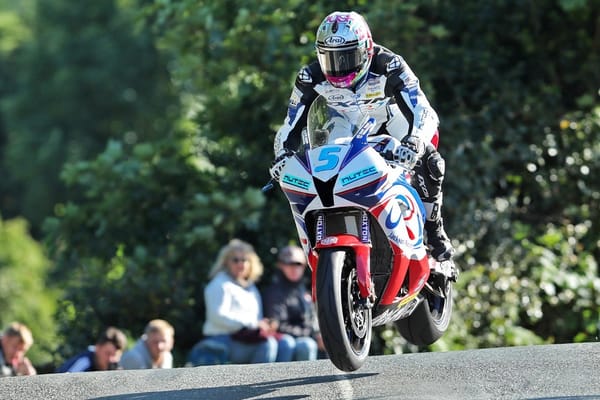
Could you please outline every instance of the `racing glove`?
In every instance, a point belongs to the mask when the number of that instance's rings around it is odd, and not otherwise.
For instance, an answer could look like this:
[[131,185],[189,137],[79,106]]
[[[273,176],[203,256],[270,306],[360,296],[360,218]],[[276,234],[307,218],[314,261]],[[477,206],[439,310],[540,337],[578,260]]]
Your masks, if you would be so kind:
[[286,150],[285,152],[278,156],[274,159],[269,170],[269,172],[273,180],[280,181],[281,173],[289,157],[293,156],[295,153],[290,150]]
[[408,170],[412,170],[420,157],[420,146],[422,142],[417,138],[413,136],[407,136],[400,141],[394,138],[390,138],[382,152],[383,157],[391,164],[401,166]]
[[399,147],[396,152],[395,157],[398,163],[406,167],[407,169],[412,170],[419,159],[423,155],[425,151],[425,147],[423,141],[416,136],[412,135],[408,135],[401,139]]

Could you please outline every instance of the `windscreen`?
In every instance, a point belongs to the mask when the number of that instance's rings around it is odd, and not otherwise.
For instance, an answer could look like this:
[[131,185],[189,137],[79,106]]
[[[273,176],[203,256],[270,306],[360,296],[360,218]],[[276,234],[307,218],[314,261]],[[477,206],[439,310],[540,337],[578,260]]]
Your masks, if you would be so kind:
[[326,99],[322,96],[318,96],[312,104],[309,110],[307,121],[308,138],[310,149],[319,147],[329,143],[337,143],[340,141],[347,141],[357,132],[357,126],[351,123],[341,114],[332,107],[328,105]]

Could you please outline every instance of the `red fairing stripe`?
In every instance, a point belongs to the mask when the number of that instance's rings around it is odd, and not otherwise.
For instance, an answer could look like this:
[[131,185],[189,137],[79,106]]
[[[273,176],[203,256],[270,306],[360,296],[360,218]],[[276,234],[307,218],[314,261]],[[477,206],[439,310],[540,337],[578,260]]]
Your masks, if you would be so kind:
[[[370,254],[371,244],[362,243],[355,235],[341,234],[334,236],[329,236],[320,241],[316,244],[315,248],[320,249],[325,248],[346,247],[350,247],[354,249],[356,260],[357,276],[360,292],[362,297],[366,298],[370,296],[371,292],[370,263]],[[315,292],[316,279],[316,267],[313,271],[313,296]]]

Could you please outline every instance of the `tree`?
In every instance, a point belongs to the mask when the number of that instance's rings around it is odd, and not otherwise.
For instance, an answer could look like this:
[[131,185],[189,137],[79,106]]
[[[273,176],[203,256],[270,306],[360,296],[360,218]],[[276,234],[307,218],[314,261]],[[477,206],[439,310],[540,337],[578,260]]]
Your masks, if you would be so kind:
[[24,323],[31,329],[34,339],[34,344],[28,354],[33,363],[42,370],[46,369],[48,365],[52,365],[57,345],[57,327],[53,316],[60,291],[55,288],[46,286],[46,277],[51,267],[51,263],[41,245],[30,237],[26,220],[20,219],[3,220],[0,217],[0,310],[0,329],[4,329],[9,323],[16,321]]
[[[196,1],[183,1],[174,3],[154,2],[145,11],[155,22],[155,29],[162,47],[172,53],[174,60],[174,76],[182,93],[194,99],[194,122],[198,125],[198,137],[211,139],[216,144],[206,149],[206,154],[213,164],[224,171],[221,186],[225,191],[238,191],[248,187],[261,188],[269,179],[268,168],[272,159],[273,140],[276,126],[283,121],[292,83],[299,66],[298,61],[310,54],[315,31],[320,20],[319,3],[308,7],[301,1],[289,1],[283,8],[279,1],[270,1],[209,3]],[[295,238],[295,231],[283,195],[277,190],[266,194],[267,201],[261,219],[261,235],[257,237],[250,232],[239,232],[252,236],[249,241],[257,246],[267,265],[274,263],[273,250]]]
[[23,215],[30,221],[33,233],[37,235],[43,219],[52,215],[55,206],[75,194],[66,192],[58,176],[64,163],[86,159],[96,155],[103,149],[110,138],[117,138],[130,145],[147,138],[158,138],[170,129],[174,115],[178,115],[178,102],[172,90],[165,63],[154,46],[152,38],[142,24],[137,23],[133,5],[119,5],[113,0],[89,3],[77,3],[61,0],[36,2],[36,10],[30,29],[32,38],[22,43],[11,54],[11,70],[5,72],[5,78],[15,83],[3,97],[2,110],[6,125],[6,142],[3,148],[3,177],[10,185],[0,197],[12,197],[11,202],[5,201],[5,216]]
[[218,189],[219,172],[200,155],[190,153],[181,145],[187,141],[174,135],[158,142],[137,144],[131,149],[119,142],[110,142],[105,151],[94,160],[69,164],[62,173],[67,187],[80,189],[84,198],[66,204],[57,217],[47,221],[48,240],[56,266],[54,279],[66,289],[59,308],[58,319],[62,332],[68,340],[60,350],[63,355],[73,353],[93,340],[96,332],[109,325],[115,325],[135,335],[142,330],[150,319],[163,318],[171,322],[176,329],[176,347],[181,353],[192,346],[200,337],[204,312],[203,289],[209,269],[218,249],[241,229],[253,230],[263,199],[259,191],[250,189],[231,195]]
[[[595,270],[589,254],[597,254],[598,232],[587,202],[597,185],[573,169],[573,196],[566,201],[548,188],[548,183],[566,171],[560,167],[548,175],[537,173],[540,163],[556,164],[556,149],[546,148],[543,132],[552,132],[567,113],[578,108],[586,111],[597,102],[598,60],[597,4],[572,1],[545,2],[524,8],[515,2],[466,2],[459,6],[450,3],[413,1],[396,4],[375,1],[338,3],[335,8],[362,11],[372,27],[376,41],[401,53],[421,78],[421,84],[441,116],[442,147],[449,169],[446,181],[446,213],[450,233],[459,245],[459,265],[468,271],[462,279],[480,280],[491,292],[468,291],[469,283],[461,280],[457,293],[468,297],[457,304],[457,319],[472,321],[473,303],[484,319],[469,325],[468,332],[478,345],[537,343],[541,340],[557,340],[538,324],[539,320],[552,321],[557,309],[540,306],[549,301],[539,280],[546,266],[538,252],[556,242],[545,235],[560,223],[558,238],[574,242],[568,226],[577,226],[581,216],[586,216],[585,235],[575,240],[586,247],[567,256],[563,247],[548,250],[554,255],[546,260],[559,264],[567,260],[582,266],[578,276]],[[261,2],[255,14],[247,2],[210,5],[191,0],[173,4],[154,2],[158,30],[168,47],[176,50],[176,70],[185,90],[198,94],[203,113],[198,115],[199,124],[226,145],[238,140],[229,134],[236,125],[245,127],[239,134],[242,146],[258,142],[253,126],[273,133],[281,121],[272,102],[280,103],[288,97],[277,82],[268,86],[270,76],[276,74],[280,82],[291,82],[290,76],[312,55],[315,27],[329,11],[324,1],[304,7],[294,1],[284,8],[277,2]],[[529,282],[530,305],[523,304],[513,288],[498,284],[497,293],[490,299],[498,279],[514,283]],[[271,197],[265,214],[286,216],[285,201]],[[579,321],[559,340],[567,340],[588,329]],[[226,167],[234,162],[225,155],[213,153],[211,159]],[[587,142],[572,143],[577,154],[590,154]],[[253,118],[258,111],[269,110],[268,126]],[[277,240],[293,238],[293,231],[271,230],[267,222],[265,230],[283,235]],[[514,335],[502,335],[498,321],[508,321]],[[240,110],[237,119],[222,119],[224,109]],[[594,304],[595,291],[582,291],[587,305]],[[252,172],[257,164],[251,154],[235,154],[252,161],[247,170]],[[589,322],[599,311],[591,305]],[[270,149],[271,137],[260,147]],[[566,21],[577,29],[563,29]],[[523,234],[531,241],[522,244]],[[586,278],[585,286],[596,282]],[[399,23],[390,27],[390,19]],[[188,73],[202,69],[202,74]]]
[[[272,139],[283,118],[295,73],[314,56],[314,33],[322,18],[332,10],[329,2],[233,1],[210,4],[199,0],[174,1],[143,1],[142,19],[128,19],[137,2],[104,3],[92,6],[45,5],[38,21],[59,21],[58,14],[73,24],[85,16],[83,26],[107,26],[111,9],[128,21],[137,21],[132,35],[131,24],[117,25],[145,44],[160,72],[156,89],[139,88],[158,95],[125,97],[128,79],[115,79],[119,86],[98,89],[112,99],[81,96],[40,116],[31,111],[50,89],[69,99],[81,86],[59,79],[62,71],[80,71],[81,64],[70,55],[67,69],[57,68],[68,48],[81,42],[67,37],[54,23],[33,30],[33,45],[23,46],[11,61],[25,72],[3,102],[11,166],[24,165],[30,145],[16,146],[43,140],[49,150],[51,135],[37,136],[26,132],[51,132],[57,125],[48,121],[68,121],[76,135],[60,126],[51,156],[57,171],[68,160],[63,172],[66,200],[53,204],[57,218],[47,221],[48,240],[56,266],[53,278],[66,289],[58,319],[71,347],[87,344],[96,329],[110,323],[138,332],[149,318],[164,317],[176,325],[178,352],[183,353],[199,337],[203,314],[202,289],[207,271],[219,247],[233,236],[252,242],[267,266],[274,260],[273,249],[296,239],[287,203],[278,190],[260,195],[272,157]],[[597,336],[599,232],[597,162],[599,56],[598,1],[550,0],[525,6],[516,1],[451,3],[438,1],[359,1],[335,2],[335,9],[353,9],[365,15],[378,42],[403,55],[421,80],[421,84],[441,119],[441,151],[447,162],[444,212],[449,232],[459,251],[457,261],[463,272],[457,284],[455,318],[448,335],[426,350],[588,340]],[[106,54],[104,68],[81,68],[83,83],[111,81],[103,73],[121,77],[112,49],[93,28],[82,55]],[[77,151],[86,128],[71,122],[70,115],[85,115],[112,122],[93,125],[93,152]],[[45,93],[36,93],[35,103],[22,98],[34,84],[39,58],[52,67]],[[394,330],[379,329],[374,350],[381,353],[407,350]],[[126,77],[148,76],[144,64],[129,62]],[[149,108],[140,100],[166,94]],[[31,179],[27,190],[42,191],[39,180]],[[32,169],[9,175],[21,180]],[[18,194],[16,180],[6,193]],[[71,143],[77,148],[67,152],[61,143]],[[162,101],[175,92],[178,101]],[[57,47],[42,48],[42,43],[57,43]],[[135,131],[137,141],[124,133]],[[173,113],[165,104],[176,104]]]

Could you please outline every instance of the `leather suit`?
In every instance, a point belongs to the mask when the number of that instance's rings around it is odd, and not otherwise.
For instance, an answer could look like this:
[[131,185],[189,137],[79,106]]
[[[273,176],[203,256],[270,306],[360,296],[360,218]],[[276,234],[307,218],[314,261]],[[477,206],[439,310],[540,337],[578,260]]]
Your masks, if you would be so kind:
[[387,134],[399,140],[413,135],[425,145],[425,151],[415,166],[412,183],[423,201],[427,212],[428,232],[436,229],[437,243],[443,243],[435,258],[448,259],[454,251],[443,229],[441,215],[442,192],[441,187],[445,172],[444,161],[437,150],[439,138],[438,127],[439,119],[419,85],[419,80],[402,57],[381,46],[375,44],[373,57],[367,75],[354,88],[336,88],[327,81],[317,60],[299,70],[289,101],[287,114],[284,123],[276,134],[274,145],[275,158],[290,150],[297,150],[301,143],[301,133],[306,124],[307,114],[312,102],[321,94],[326,100],[328,104],[353,124],[358,123],[358,119],[367,113],[375,118],[377,123],[375,135]]

